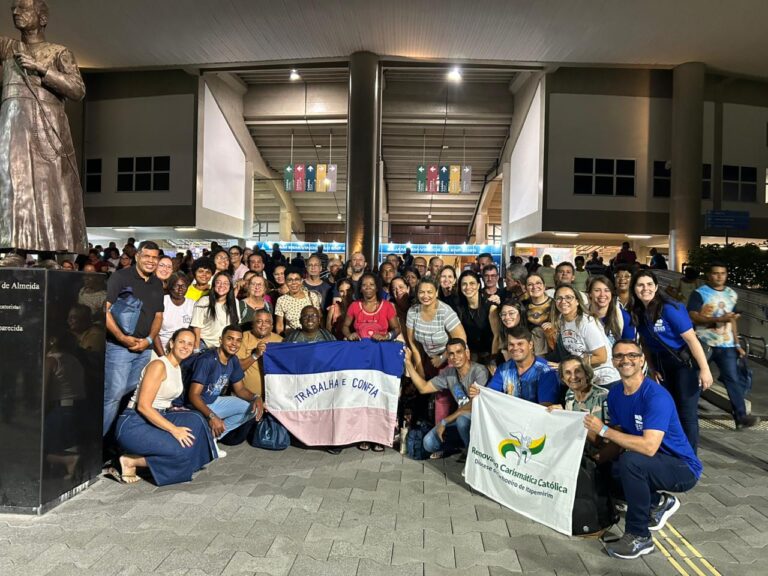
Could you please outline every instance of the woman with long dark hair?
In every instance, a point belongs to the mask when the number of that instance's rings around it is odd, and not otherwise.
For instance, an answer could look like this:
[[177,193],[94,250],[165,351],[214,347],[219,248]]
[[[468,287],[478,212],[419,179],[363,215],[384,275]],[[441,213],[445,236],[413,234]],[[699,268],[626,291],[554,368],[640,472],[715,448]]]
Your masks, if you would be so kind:
[[389,289],[390,299],[395,308],[400,329],[400,338],[408,344],[406,329],[407,315],[412,302],[410,290],[404,279],[397,275],[390,283]]
[[219,346],[222,332],[225,327],[231,324],[238,324],[240,320],[232,279],[228,272],[219,271],[213,276],[211,292],[198,300],[194,308],[192,320],[190,324],[194,331],[196,339],[195,346],[196,351],[202,348],[214,348]]
[[657,276],[649,270],[640,270],[631,279],[631,311],[632,319],[639,333],[649,367],[649,375],[654,378],[668,390],[674,399],[683,429],[693,449],[697,449],[699,432],[698,417],[698,401],[701,389],[707,389],[712,385],[713,379],[705,354],[695,332],[686,308],[658,288]]
[[512,298],[506,300],[497,309],[497,318],[494,322],[496,326],[494,333],[493,352],[497,365],[509,360],[507,348],[506,344],[509,331],[516,327],[521,325],[527,328],[527,321],[525,317],[525,307],[516,299]]
[[581,356],[594,371],[594,383],[601,386],[607,386],[620,380],[620,376],[617,370],[613,367],[611,349],[601,324],[585,310],[578,292],[570,285],[560,285],[555,292],[555,310],[553,314],[553,323],[558,331],[557,346],[559,358],[569,355]]
[[347,278],[342,278],[335,283],[337,295],[327,309],[326,320],[326,329],[334,335],[339,340],[343,340],[344,336],[342,330],[347,311],[354,298],[354,291],[352,281]]
[[493,345],[495,320],[491,319],[496,312],[496,306],[498,302],[498,296],[493,297],[495,302],[485,298],[481,294],[481,284],[479,276],[471,270],[466,270],[459,275],[458,284],[459,288],[457,314],[467,335],[467,344],[473,360],[485,364],[489,361]]
[[589,301],[589,308],[590,314],[602,323],[609,344],[611,348],[615,342],[621,339],[635,340],[636,336],[636,330],[632,323],[630,314],[622,307],[617,298],[615,288],[610,279],[602,275],[596,275],[590,277],[587,283],[587,293]]

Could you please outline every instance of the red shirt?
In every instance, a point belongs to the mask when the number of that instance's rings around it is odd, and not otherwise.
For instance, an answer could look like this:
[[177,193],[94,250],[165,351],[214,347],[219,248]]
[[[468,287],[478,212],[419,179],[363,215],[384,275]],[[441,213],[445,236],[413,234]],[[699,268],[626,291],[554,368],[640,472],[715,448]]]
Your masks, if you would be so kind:
[[394,307],[390,301],[381,301],[375,311],[370,313],[362,309],[362,301],[354,301],[349,307],[347,311],[347,315],[353,318],[352,329],[362,338],[370,338],[375,334],[386,334],[389,330],[389,320],[396,317],[396,312]]

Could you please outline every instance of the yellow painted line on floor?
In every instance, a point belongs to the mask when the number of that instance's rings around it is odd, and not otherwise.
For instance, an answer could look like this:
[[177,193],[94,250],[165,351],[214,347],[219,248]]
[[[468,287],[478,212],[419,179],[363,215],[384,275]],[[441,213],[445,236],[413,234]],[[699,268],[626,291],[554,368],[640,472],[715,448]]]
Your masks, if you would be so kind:
[[689,574],[669,552],[654,535],[653,540],[656,546],[661,550],[663,555],[678,572],[682,576],[690,576]]
[[722,576],[706,558],[678,531],[674,527],[669,521],[666,525],[675,536],[679,538],[682,542],[695,557],[699,559],[704,566],[711,572],[713,576]]

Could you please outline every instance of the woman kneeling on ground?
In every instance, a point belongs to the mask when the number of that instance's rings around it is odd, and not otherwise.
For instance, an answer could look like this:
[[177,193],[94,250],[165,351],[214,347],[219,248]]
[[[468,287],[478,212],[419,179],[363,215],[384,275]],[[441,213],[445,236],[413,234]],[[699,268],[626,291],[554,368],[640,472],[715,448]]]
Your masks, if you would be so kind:
[[199,470],[214,459],[215,449],[209,426],[199,412],[182,409],[171,408],[173,400],[182,395],[183,387],[180,363],[191,355],[195,344],[195,334],[190,328],[181,328],[174,333],[169,341],[167,355],[149,363],[143,374],[142,379],[127,408],[119,418],[116,429],[116,439],[120,447],[126,454],[120,457],[120,470],[110,469],[109,474],[122,483],[133,483],[138,482],[137,469],[147,467],[158,486],[190,481],[194,472]]

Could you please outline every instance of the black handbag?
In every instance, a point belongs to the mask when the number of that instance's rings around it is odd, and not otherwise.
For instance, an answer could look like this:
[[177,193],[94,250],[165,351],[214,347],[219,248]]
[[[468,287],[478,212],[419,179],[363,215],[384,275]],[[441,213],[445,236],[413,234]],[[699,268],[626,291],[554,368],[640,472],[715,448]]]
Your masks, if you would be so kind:
[[689,369],[694,369],[695,365],[692,355],[687,345],[678,351],[675,351],[671,348],[658,337],[652,327],[649,327],[649,331],[657,342],[683,366]]

